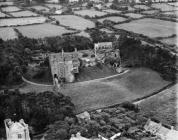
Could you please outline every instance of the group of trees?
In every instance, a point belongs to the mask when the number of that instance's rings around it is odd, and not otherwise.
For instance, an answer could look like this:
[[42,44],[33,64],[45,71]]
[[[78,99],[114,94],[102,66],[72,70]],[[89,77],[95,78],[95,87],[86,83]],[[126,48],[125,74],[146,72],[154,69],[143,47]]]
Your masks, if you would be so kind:
[[133,38],[127,38],[126,36],[122,38],[122,43],[121,41],[119,47],[123,64],[125,60],[125,66],[137,67],[141,67],[140,66],[148,67],[159,72],[164,79],[172,81],[176,80],[177,67],[176,64],[176,55],[170,54],[172,53],[163,48],[157,47],[156,46],[142,45],[140,40],[137,40]]
[[56,121],[63,121],[67,117],[74,117],[75,108],[69,97],[63,95],[63,94],[59,93],[56,95],[52,92],[48,92],[48,91],[36,94],[37,93],[32,93],[22,94],[18,90],[14,91],[5,91],[5,93],[4,94],[0,94],[0,137],[4,137],[5,136],[4,123],[3,124],[4,119],[10,118],[14,121],[19,121],[22,117],[28,125],[32,127],[34,131],[33,130],[33,134],[43,132],[47,126],[48,125],[53,123]]

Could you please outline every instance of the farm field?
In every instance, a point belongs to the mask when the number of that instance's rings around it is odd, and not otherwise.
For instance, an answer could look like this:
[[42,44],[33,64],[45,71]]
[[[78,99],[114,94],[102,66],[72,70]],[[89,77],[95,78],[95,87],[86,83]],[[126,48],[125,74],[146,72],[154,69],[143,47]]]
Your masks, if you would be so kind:
[[12,29],[14,28],[8,27],[4,27],[6,28],[0,28],[0,38],[2,38],[4,40],[8,40],[17,38],[16,32]]
[[110,14],[115,13],[121,13],[122,11],[115,10],[111,9],[105,9],[107,10],[103,10],[103,12],[112,13]]
[[7,6],[9,7],[4,7],[0,8],[3,10],[1,11],[8,12],[13,12],[22,10],[15,6]]
[[0,0],[0,6],[13,5],[13,2],[9,2],[11,1],[7,2],[1,2]]
[[112,21],[116,23],[126,21],[127,19],[122,17],[116,16],[110,16],[112,17],[108,17],[97,20],[102,23],[103,23],[104,20],[108,20]]
[[56,0],[47,0],[48,3],[58,3],[60,1]]
[[52,9],[52,8],[61,9],[63,7],[61,5],[57,4],[45,4],[46,6]]
[[178,130],[178,98],[178,94],[177,90],[178,84],[176,84],[154,96],[151,97],[147,99],[142,101],[143,102],[138,103],[141,108],[141,113],[147,116],[153,117],[165,124],[166,124],[170,125],[175,126],[176,130]]
[[67,30],[63,27],[58,26],[50,24],[45,23],[45,24],[32,25],[24,26],[20,26],[16,28],[23,34],[23,35],[28,37],[31,38],[40,38],[49,37],[56,36],[60,36],[65,33],[70,33],[74,31]]
[[0,11],[0,16],[1,18],[5,17],[9,17],[9,16],[1,12]]
[[54,18],[59,21],[60,24],[63,25],[68,26],[75,29],[81,30],[85,30],[87,28],[91,28],[95,27],[95,25],[92,21],[84,19],[84,18],[78,16],[70,15],[62,15],[60,16],[51,16]]
[[139,14],[132,13],[128,13],[124,15],[128,16],[132,18],[136,18],[135,19],[143,17],[143,15]]
[[39,23],[43,23],[47,20],[46,19],[45,17],[30,17],[26,18],[17,18],[5,19],[1,19],[0,26],[12,26],[25,25]]
[[169,5],[174,6],[178,6],[178,2],[174,2],[172,3],[168,3]]
[[171,38],[167,38],[159,40],[164,43],[166,43],[172,45],[177,45],[178,47],[178,38],[177,37],[173,37]]
[[150,9],[148,6],[144,5],[135,5],[134,7],[139,9],[143,9],[146,10]]
[[49,11],[49,9],[43,6],[37,5],[38,6],[33,6],[28,8],[32,8],[39,11]]
[[144,11],[141,13],[148,14],[154,14],[160,11],[156,10],[151,10],[149,11]]
[[162,11],[169,11],[178,10],[178,7],[176,7],[169,5],[165,3],[155,3],[157,4],[153,4],[150,6],[161,10]]
[[173,11],[169,12],[165,12],[164,14],[169,15],[176,15],[174,16],[178,17],[178,11]]
[[167,21],[165,21],[157,19],[146,18],[144,19],[136,20],[129,23],[127,23],[116,25],[113,27],[120,29],[122,29],[145,35],[153,38],[156,37],[166,37],[176,33],[175,27],[177,27],[178,25],[178,23]]
[[87,16],[91,17],[100,16],[106,15],[107,13],[94,10],[81,10],[77,11],[74,11],[74,13],[82,16]]
[[39,16],[37,14],[30,11],[21,11],[19,12],[15,12],[9,13],[14,17],[24,17],[35,16]]

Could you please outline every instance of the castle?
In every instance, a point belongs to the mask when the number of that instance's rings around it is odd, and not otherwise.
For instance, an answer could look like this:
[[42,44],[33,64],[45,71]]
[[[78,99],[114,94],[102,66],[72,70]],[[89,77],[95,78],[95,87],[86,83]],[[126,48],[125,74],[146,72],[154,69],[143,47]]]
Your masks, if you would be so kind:
[[53,53],[49,55],[49,61],[50,63],[52,76],[54,76],[54,74],[58,74],[56,75],[60,78],[65,78],[66,82],[73,82],[75,79],[74,73],[78,73],[80,71],[78,70],[80,63],[78,57],[78,53],[76,49],[75,50],[74,52],[66,52],[62,51],[61,53]]

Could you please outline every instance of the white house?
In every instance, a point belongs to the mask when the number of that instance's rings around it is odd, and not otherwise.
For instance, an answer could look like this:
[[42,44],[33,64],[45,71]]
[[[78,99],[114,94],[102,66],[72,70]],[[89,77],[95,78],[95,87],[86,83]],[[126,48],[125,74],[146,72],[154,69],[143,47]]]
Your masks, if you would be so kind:
[[12,119],[8,119],[4,120],[4,121],[6,132],[6,134],[7,140],[30,140],[29,133],[28,125],[25,123],[23,119],[22,119],[18,122],[14,122],[10,120]]

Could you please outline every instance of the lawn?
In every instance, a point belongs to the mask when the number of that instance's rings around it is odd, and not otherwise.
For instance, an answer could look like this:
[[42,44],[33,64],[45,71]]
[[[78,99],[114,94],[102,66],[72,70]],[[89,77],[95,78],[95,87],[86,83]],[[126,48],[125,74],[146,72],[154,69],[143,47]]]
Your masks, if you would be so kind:
[[169,5],[165,3],[155,3],[157,4],[153,4],[150,6],[161,10],[162,11],[169,11],[178,10],[178,7],[176,7]]
[[148,6],[144,5],[135,5],[134,7],[139,9],[143,9],[146,10],[150,9]]
[[135,19],[143,17],[143,15],[139,14],[132,13],[128,13],[124,15],[128,16],[132,18],[136,18]]
[[14,17],[24,17],[35,16],[39,16],[37,14],[30,11],[21,11],[19,12],[15,12],[9,13]]
[[107,10],[103,10],[103,12],[112,13],[110,14],[115,13],[121,13],[122,11],[115,10],[111,9],[105,9]]
[[4,40],[14,39],[17,38],[16,32],[12,29],[14,28],[8,27],[4,27],[6,28],[0,28],[0,38],[2,38]]
[[[146,96],[160,89],[169,84],[170,83],[162,79],[158,73],[149,69],[143,68],[138,68],[136,69],[132,69],[128,72],[114,78],[112,78],[105,80],[92,81],[88,82],[83,82],[65,85],[65,86],[61,91],[62,93],[71,97],[73,103],[75,104],[77,112],[81,112],[87,110],[95,109],[104,107],[116,104],[119,104],[126,101],[130,101],[138,98]],[[41,92],[44,91],[48,90],[52,90],[52,86],[32,85],[28,84],[23,87],[20,88],[20,92],[21,91],[25,93],[31,91]]]
[[73,32],[73,31],[65,29],[66,28],[50,24],[45,23],[45,24],[32,25],[24,26],[20,26],[16,28],[23,34],[23,35],[28,37],[31,38],[40,38],[49,37],[56,36],[60,36],[65,33],[69,33]]
[[102,18],[98,20],[98,21],[102,23],[104,20],[108,20],[112,21],[116,23],[126,21],[127,19],[122,17],[116,16],[112,16],[110,17]]
[[51,16],[54,18],[59,21],[60,24],[71,27],[72,28],[80,30],[85,30],[87,28],[91,28],[95,27],[95,25],[92,21],[88,20],[85,19],[77,16],[71,15],[63,15],[59,16]]
[[5,19],[1,19],[0,26],[12,26],[25,25],[39,23],[43,23],[47,20],[46,19],[45,17],[30,17],[26,18],[15,18]]
[[176,34],[176,30],[175,30],[178,25],[178,23],[167,21],[157,19],[145,18],[146,19],[135,20],[128,23],[127,23],[116,25],[113,27],[126,30],[141,34],[143,34],[150,37],[154,38],[155,37],[165,37],[169,36],[173,34]]
[[4,7],[0,8],[3,10],[1,11],[8,12],[12,12],[22,10],[15,6],[7,6],[9,7]]
[[101,16],[108,14],[106,12],[102,12],[94,10],[78,10],[80,11],[75,11],[74,13],[82,16],[86,16],[86,15],[90,17]]
[[171,125],[174,126],[178,131],[178,98],[178,94],[177,90],[178,84],[175,85],[163,91],[158,94],[143,101],[139,103],[139,105],[141,108],[141,113],[149,117],[151,117],[155,118],[165,124]]
[[127,73],[124,74],[111,79],[98,81],[77,83],[72,85],[68,85],[66,88],[62,90],[62,93],[71,97],[72,100],[75,105],[78,112],[82,112],[81,111],[99,108],[107,106],[121,103],[125,101],[128,101],[148,95],[155,91],[156,91],[167,85],[169,82],[166,81],[161,78],[158,73],[148,69],[142,68],[138,68],[140,69],[133,69]]
[[0,18],[9,17],[9,16],[1,12],[0,13]]

